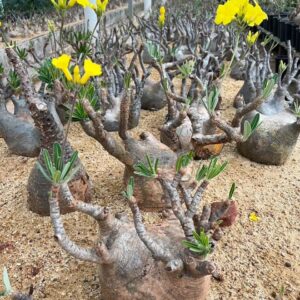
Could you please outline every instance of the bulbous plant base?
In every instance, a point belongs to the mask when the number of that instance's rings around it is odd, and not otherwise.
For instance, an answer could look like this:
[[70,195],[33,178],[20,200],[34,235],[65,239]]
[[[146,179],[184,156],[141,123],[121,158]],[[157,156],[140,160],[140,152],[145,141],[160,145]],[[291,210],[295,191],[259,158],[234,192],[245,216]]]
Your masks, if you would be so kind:
[[242,60],[235,64],[230,74],[230,77],[236,80],[242,80],[244,79],[245,71],[245,67],[246,63],[245,60]]
[[[153,211],[162,210],[167,207],[166,203],[167,199],[166,199],[162,188],[160,184],[157,180],[149,179],[148,178],[134,175],[133,171],[126,167],[124,173],[124,182],[126,186],[129,179],[132,175],[134,178],[134,194],[139,204],[139,207],[144,211]],[[170,170],[170,174],[174,173],[174,170]]]
[[160,82],[156,82],[149,79],[147,79],[145,84],[144,91],[143,95],[141,99],[141,105],[142,109],[148,110],[155,111],[159,110],[166,106],[166,101],[165,94]]
[[[49,193],[51,190],[51,185],[44,177],[36,166],[34,166],[30,174],[27,187],[28,194],[27,203],[29,210],[33,212],[42,216],[48,216],[50,215],[48,199],[49,197]],[[69,183],[69,187],[75,199],[87,202],[91,202],[91,185],[89,181],[88,176],[84,169],[82,167],[77,173],[74,177]],[[69,213],[75,211],[69,207],[62,201],[60,201],[60,206],[61,214]]]
[[[171,149],[159,141],[150,133],[144,133],[140,136],[140,140],[128,139],[126,142],[126,150],[134,155],[133,160],[135,164],[142,162],[146,163],[146,155],[148,155],[152,160],[157,159],[159,160],[159,168],[167,172],[169,172],[170,176],[174,175],[177,156]],[[134,189],[134,195],[138,202],[140,207],[144,210],[154,210],[161,209],[166,207],[166,201],[163,190],[160,184],[157,180],[150,179],[143,177],[134,175],[134,170],[131,166],[125,166],[124,181],[126,186],[130,177],[134,176],[135,182]]]
[[[237,148],[240,154],[249,159],[255,162],[270,165],[280,165],[284,164],[292,152],[296,144],[299,134],[300,127],[297,123],[296,117],[292,114],[286,111],[284,111],[273,115],[261,115],[262,124],[252,135],[247,141],[238,144]],[[256,111],[249,114],[244,118],[243,122],[246,120],[251,121],[257,112]]]
[[[113,231],[104,239],[110,241],[109,252],[111,260],[107,263],[101,264],[100,271],[101,299],[110,300],[110,299],[135,300],[153,299],[160,300],[180,300],[184,299],[193,300],[205,300],[209,290],[210,280],[211,276],[194,277],[185,270],[174,272],[170,272],[165,269],[165,264],[155,261],[149,251],[141,241],[131,223],[126,223],[122,222],[118,227],[119,231]],[[148,229],[149,234],[165,248],[170,250],[175,256],[183,257],[185,251],[182,245],[183,236],[181,235],[182,231],[177,220],[167,221],[162,224],[149,226]]]

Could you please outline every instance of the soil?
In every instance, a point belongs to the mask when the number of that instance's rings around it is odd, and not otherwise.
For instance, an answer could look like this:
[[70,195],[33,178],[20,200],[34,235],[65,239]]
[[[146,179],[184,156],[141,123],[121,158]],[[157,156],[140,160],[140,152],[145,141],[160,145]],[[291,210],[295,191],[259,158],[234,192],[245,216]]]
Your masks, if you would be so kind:
[[[280,291],[284,293],[284,299],[300,299],[300,225],[299,221],[300,211],[300,159],[299,142],[293,154],[284,166],[264,166],[249,161],[238,154],[234,144],[225,146],[220,160],[228,160],[229,166],[223,175],[211,182],[202,203],[224,200],[228,194],[233,181],[238,187],[234,199],[238,202],[239,214],[237,222],[227,230],[225,237],[220,241],[213,257],[223,271],[225,278],[224,282],[213,282],[208,300],[227,299],[273,299]],[[27,291],[32,283],[35,288],[34,299],[85,300],[98,300],[101,290],[98,281],[98,267],[72,258],[61,249],[54,239],[50,218],[41,218],[26,209],[26,181],[35,160],[15,156],[9,153],[3,140],[0,140],[0,268],[7,267],[14,290]],[[129,210],[127,205],[121,194],[123,187],[122,181],[123,165],[105,152],[100,144],[85,135],[77,124],[72,124],[70,140],[75,149],[79,151],[80,157],[90,176],[94,186],[94,203],[111,206],[114,211]],[[97,226],[93,220],[79,213],[73,213],[62,217],[70,237],[83,245],[92,245],[97,237]],[[143,112],[138,130],[132,130],[134,134],[147,130],[158,136],[158,126],[163,123],[166,110],[156,112]],[[233,113],[232,105],[233,99],[242,83],[229,79],[224,83],[223,96],[223,108],[225,117]],[[144,213],[147,224],[159,221],[159,216],[153,213]],[[249,221],[250,212],[255,212],[261,219],[256,222]]]

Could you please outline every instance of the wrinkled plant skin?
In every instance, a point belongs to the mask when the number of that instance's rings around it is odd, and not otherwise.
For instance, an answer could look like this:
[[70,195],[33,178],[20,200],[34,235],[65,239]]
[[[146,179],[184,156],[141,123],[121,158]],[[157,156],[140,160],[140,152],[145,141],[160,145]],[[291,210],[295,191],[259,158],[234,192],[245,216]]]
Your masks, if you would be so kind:
[[[129,300],[134,299],[138,300],[147,299],[178,299],[205,300],[208,292],[211,276],[221,281],[222,276],[213,262],[206,260],[203,256],[191,252],[183,247],[182,243],[192,223],[193,214],[191,210],[186,211],[186,217],[179,223],[178,216],[172,215],[162,223],[145,227],[142,220],[142,216],[134,198],[128,199],[131,210],[133,214],[134,226],[124,213],[112,215],[108,208],[95,205],[75,200],[66,185],[53,186],[49,202],[52,222],[56,239],[62,248],[77,259],[93,262],[99,265],[100,273],[101,299],[124,299]],[[94,218],[98,224],[101,238],[92,248],[83,248],[70,240],[63,226],[58,204],[58,195],[60,189],[64,201],[75,209]],[[196,215],[200,222],[199,224],[208,230],[216,227],[217,216],[213,222],[208,220],[211,214],[210,206],[206,206],[201,215]],[[166,181],[167,186],[174,191],[171,181]],[[216,216],[224,213],[216,211]],[[183,228],[185,235],[181,234]],[[203,187],[208,185],[204,182]]]
[[[296,77],[300,69],[299,64],[299,58],[293,56],[290,41],[288,44],[288,62],[284,70],[279,69],[277,84],[268,99],[259,106],[253,111],[248,113],[243,119],[243,124],[246,120],[250,121],[256,113],[260,113],[261,125],[250,137],[247,141],[242,141],[238,143],[238,149],[239,153],[253,161],[269,165],[280,165],[284,164],[292,152],[296,144],[300,131],[299,121],[292,111],[289,107],[286,98],[296,98],[298,95],[289,95],[289,87],[296,81],[299,86],[299,79]],[[259,53],[258,49],[255,48],[256,62],[252,62],[249,58],[246,80],[243,88],[248,87],[249,92],[244,91],[242,94],[244,101],[252,101],[253,96],[262,94],[263,81],[270,72],[270,55],[265,51],[264,63],[260,66]]]
[[[184,271],[179,273],[166,272],[163,263],[155,261],[148,250],[138,237],[134,227],[129,223],[122,223],[117,225],[119,230],[116,235],[112,227],[109,234],[104,234],[104,240],[109,241],[110,245],[110,252],[112,263],[108,264],[102,264],[100,268],[100,280],[102,299],[122,299],[126,300],[159,299],[177,300],[181,299],[198,300],[205,300],[209,290],[210,276],[204,276],[200,278],[193,278],[192,274]],[[180,234],[181,231],[176,221],[161,225],[153,225],[149,230],[149,234],[172,252],[176,256],[184,256],[184,250],[180,242],[184,239]]]
[[0,103],[0,135],[5,141],[11,153],[22,156],[31,157],[37,157],[40,151],[41,142],[41,138],[40,134],[38,130],[34,125],[29,111],[25,109],[26,105],[23,99],[15,99],[14,104],[15,109],[14,114],[10,113],[7,109],[5,100],[1,98]]
[[[263,123],[261,125],[248,140],[242,143],[238,143],[237,146],[239,153],[253,161],[264,164],[273,165],[281,165],[285,163],[295,147],[300,131],[300,125],[297,121],[296,117],[288,112],[284,111],[277,114],[271,115],[265,115],[261,114],[261,119]],[[254,116],[256,112],[253,112],[246,116],[244,120],[251,120]]]
[[144,91],[143,95],[141,99],[141,103],[142,109],[154,111],[159,110],[166,106],[167,103],[165,98],[165,94],[160,82],[155,82],[149,79],[148,78],[145,84]]
[[[145,162],[146,154],[153,159],[159,159],[160,168],[171,174],[174,174],[174,167],[178,156],[166,146],[158,141],[151,133],[144,133],[140,136],[140,140],[131,139],[125,140],[125,148],[132,155],[133,165],[139,162]],[[166,200],[161,186],[158,181],[139,176],[135,176],[132,166],[125,166],[124,179],[126,184],[131,176],[134,176],[135,180],[135,196],[139,203],[139,206],[145,210],[161,209],[166,207]]]

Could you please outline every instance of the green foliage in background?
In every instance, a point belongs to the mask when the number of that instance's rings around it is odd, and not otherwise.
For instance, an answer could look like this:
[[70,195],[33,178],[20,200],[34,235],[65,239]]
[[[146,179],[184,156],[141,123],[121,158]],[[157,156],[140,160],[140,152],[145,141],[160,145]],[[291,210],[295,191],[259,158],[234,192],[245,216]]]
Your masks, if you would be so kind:
[[49,0],[2,0],[2,2],[5,13],[14,11],[15,12],[27,13],[32,12],[39,10],[42,10],[53,9],[53,6]]

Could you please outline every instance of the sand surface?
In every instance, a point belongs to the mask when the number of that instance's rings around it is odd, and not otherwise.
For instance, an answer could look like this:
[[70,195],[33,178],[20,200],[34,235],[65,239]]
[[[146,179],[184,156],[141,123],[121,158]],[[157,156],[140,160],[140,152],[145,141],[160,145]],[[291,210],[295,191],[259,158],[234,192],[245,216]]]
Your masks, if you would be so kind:
[[[212,181],[204,198],[204,203],[224,199],[227,195],[232,182],[236,182],[238,188],[234,198],[238,203],[240,212],[238,220],[218,245],[214,258],[224,272],[225,282],[213,282],[208,300],[227,299],[273,299],[272,294],[284,290],[284,299],[300,299],[300,221],[300,157],[298,144],[293,154],[285,166],[264,166],[249,161],[238,154],[234,145],[226,145],[220,159],[229,161],[229,166],[223,176]],[[99,299],[100,290],[97,266],[76,260],[64,252],[54,240],[50,219],[39,217],[26,209],[26,185],[28,176],[35,160],[15,156],[10,154],[3,140],[0,140],[0,271],[5,265],[8,269],[14,290],[26,291],[32,283],[35,287],[35,299],[67,300],[71,299],[86,300]],[[123,167],[120,163],[105,152],[100,144],[85,135],[78,125],[72,125],[70,140],[75,149],[79,151],[80,157],[90,176],[94,187],[94,203],[112,206],[114,211],[129,210],[121,195]],[[79,213],[73,213],[63,217],[67,231],[73,239],[84,245],[92,244],[97,238],[97,226],[94,221]],[[139,128],[134,130],[135,134],[147,130],[158,136],[158,126],[163,123],[166,110],[158,112],[143,112]],[[226,116],[232,113],[231,103],[241,83],[229,79],[225,83],[223,93],[224,98],[223,107]],[[249,214],[254,211],[260,218],[259,222],[249,222]],[[148,212],[144,217],[149,222],[154,222],[157,216]]]

